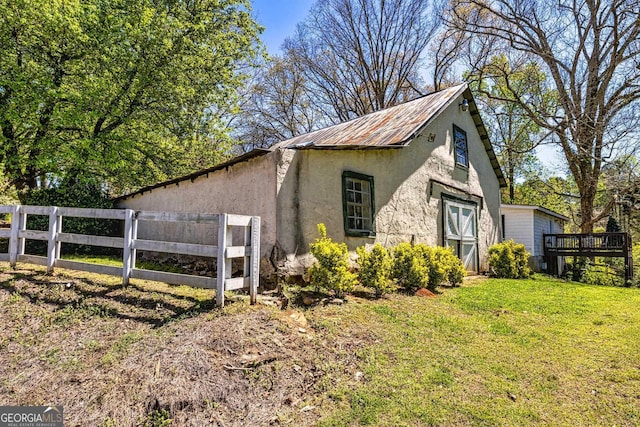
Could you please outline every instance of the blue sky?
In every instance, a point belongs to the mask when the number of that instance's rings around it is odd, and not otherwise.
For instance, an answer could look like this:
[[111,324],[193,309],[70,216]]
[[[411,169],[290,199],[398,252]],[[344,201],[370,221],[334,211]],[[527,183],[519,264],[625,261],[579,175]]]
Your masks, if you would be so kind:
[[261,37],[267,48],[270,54],[277,54],[285,38],[292,35],[298,22],[302,21],[306,16],[311,6],[315,0],[251,0],[254,16],[259,23],[265,27],[265,29]]
[[[266,46],[269,53],[273,55],[280,53],[280,48],[286,37],[293,35],[296,25],[306,17],[315,0],[251,0],[254,18],[266,28],[260,37]],[[558,158],[557,149],[552,146],[542,146],[537,149],[538,155],[542,159],[544,166],[557,172],[565,168],[561,159]]]

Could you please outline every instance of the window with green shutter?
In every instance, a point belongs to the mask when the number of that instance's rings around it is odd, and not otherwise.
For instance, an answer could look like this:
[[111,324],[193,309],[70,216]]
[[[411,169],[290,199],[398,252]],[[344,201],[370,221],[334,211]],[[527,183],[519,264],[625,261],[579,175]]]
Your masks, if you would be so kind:
[[372,176],[365,175],[348,171],[344,171],[342,175],[343,199],[343,210],[345,234],[352,236],[374,236],[374,181]]

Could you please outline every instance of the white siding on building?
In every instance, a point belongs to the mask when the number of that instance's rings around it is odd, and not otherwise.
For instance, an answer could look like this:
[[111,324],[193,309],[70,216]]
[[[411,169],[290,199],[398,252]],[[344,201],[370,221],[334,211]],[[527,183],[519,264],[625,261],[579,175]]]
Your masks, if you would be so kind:
[[532,256],[544,256],[544,247],[543,234],[559,233],[563,233],[563,227],[559,219],[540,211],[534,211],[534,251],[530,252]]
[[513,239],[517,243],[524,244],[527,251],[530,255],[529,262],[531,268],[535,271],[546,271],[547,268],[544,257],[544,244],[543,235],[551,233],[564,233],[564,225],[567,219],[546,209],[535,206],[519,205],[501,205],[501,211],[503,216],[504,232],[504,236],[505,240]]
[[506,241],[512,239],[517,243],[524,244],[526,250],[532,254],[534,249],[533,222],[533,211],[531,210],[508,209],[503,207],[501,212],[504,216],[504,237]]

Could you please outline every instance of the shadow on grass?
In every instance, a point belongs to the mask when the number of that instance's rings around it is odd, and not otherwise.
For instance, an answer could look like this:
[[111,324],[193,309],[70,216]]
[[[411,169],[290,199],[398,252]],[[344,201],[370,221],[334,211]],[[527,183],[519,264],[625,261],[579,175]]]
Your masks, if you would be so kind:
[[61,275],[46,276],[42,272],[6,271],[10,278],[0,281],[0,288],[28,299],[31,304],[48,304],[54,306],[54,313],[63,310],[78,309],[78,315],[88,317],[96,315],[104,317],[114,317],[149,324],[156,328],[177,320],[196,316],[201,313],[210,311],[215,308],[214,293],[210,297],[201,299],[187,295],[183,295],[165,290],[150,289],[135,283],[125,286],[121,284],[110,284],[85,278],[78,278]]
[[373,290],[369,290],[365,288],[358,288],[347,293],[342,297],[336,297],[333,293],[322,288],[317,288],[313,286],[308,286],[304,287],[292,287],[288,288],[288,293],[291,295],[290,300],[293,305],[303,308],[329,304],[333,301],[340,299],[344,301],[348,301],[350,297],[355,297],[372,301],[384,299],[384,296],[377,296]]

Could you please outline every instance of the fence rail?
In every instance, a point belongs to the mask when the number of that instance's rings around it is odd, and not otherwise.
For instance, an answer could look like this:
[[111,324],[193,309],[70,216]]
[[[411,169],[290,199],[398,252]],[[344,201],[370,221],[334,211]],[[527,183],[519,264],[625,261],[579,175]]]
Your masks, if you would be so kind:
[[[228,214],[202,214],[138,211],[127,209],[94,209],[48,206],[6,206],[0,206],[0,214],[12,214],[11,229],[0,229],[0,238],[10,239],[8,253],[0,253],[0,261],[8,261],[14,268],[17,262],[24,262],[46,266],[49,273],[56,267],[119,276],[125,285],[133,278],[215,289],[217,306],[224,306],[224,290],[249,289],[251,303],[255,304],[259,285],[260,217]],[[179,222],[207,224],[217,228],[218,240],[216,245],[206,245],[157,240],[141,239],[137,237],[138,224],[143,221],[152,222]],[[216,278],[177,273],[172,273],[136,268],[137,251],[148,251],[213,258],[217,259]],[[112,248],[123,249],[123,268],[118,267],[60,259],[61,243],[79,244]],[[100,236],[63,232],[63,217],[86,218],[123,221],[124,237]],[[49,223],[47,231],[30,230],[26,228],[28,215],[49,216]],[[47,241],[46,256],[25,254],[25,240],[36,240]],[[232,278],[232,259],[243,258],[243,277]],[[233,235],[236,228],[242,228],[241,245],[233,246]]]

